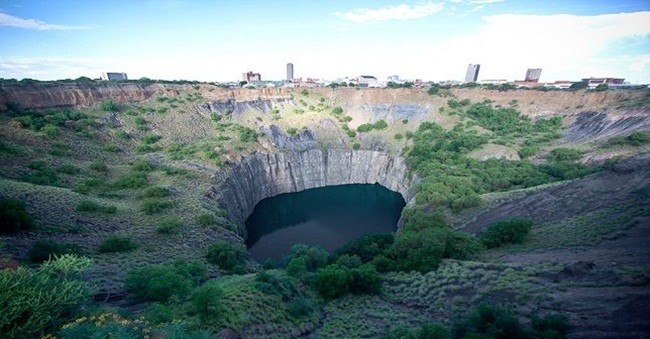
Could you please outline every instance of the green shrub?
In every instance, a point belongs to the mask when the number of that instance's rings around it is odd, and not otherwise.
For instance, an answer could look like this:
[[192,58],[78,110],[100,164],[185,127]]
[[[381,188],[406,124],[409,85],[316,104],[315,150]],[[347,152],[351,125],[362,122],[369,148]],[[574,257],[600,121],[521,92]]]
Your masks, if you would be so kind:
[[176,217],[172,217],[174,218],[168,218],[161,221],[156,231],[161,234],[173,234],[178,233],[179,229],[183,225],[181,220]]
[[243,271],[245,261],[247,253],[246,248],[243,244],[237,243],[231,243],[227,241],[220,240],[208,248],[206,255],[206,259],[210,263],[218,266],[222,269],[228,271]]
[[452,337],[451,332],[448,328],[441,324],[435,323],[425,323],[419,328],[414,329],[410,329],[402,325],[399,326],[388,333],[385,338],[388,339],[451,339]]
[[298,129],[294,127],[290,127],[292,128],[287,128],[287,133],[292,136],[297,134]]
[[224,292],[220,285],[215,281],[209,281],[194,290],[191,296],[191,304],[193,313],[197,314],[199,318],[203,322],[210,322],[210,320],[218,320],[225,311],[225,306],[222,300]]
[[283,301],[287,301],[299,297],[303,291],[302,290],[298,280],[285,274],[281,271],[262,271],[257,274],[256,273],[254,287],[266,295],[278,295]]
[[117,212],[117,207],[112,205],[102,205],[90,200],[82,200],[77,206],[76,211],[83,213],[96,213],[113,214]]
[[354,143],[352,146],[353,150],[359,150],[361,146],[360,143]]
[[142,188],[149,185],[148,184],[147,174],[143,172],[129,172],[119,177],[115,182],[115,186],[121,189],[135,189]]
[[567,334],[572,328],[567,316],[559,314],[550,314],[542,318],[535,316],[532,317],[532,327],[534,332],[534,336],[540,338],[566,338]]
[[31,229],[33,226],[33,221],[27,212],[23,201],[11,198],[0,199],[0,234],[8,234]]
[[395,261],[397,270],[406,271],[417,271],[423,273],[436,270],[445,252],[445,247],[444,236],[447,230],[443,229],[425,229],[418,232],[401,231],[395,238],[395,241],[390,250],[390,257]]
[[332,109],[332,114],[337,115],[337,116],[343,113],[343,111],[342,107],[338,106]]
[[518,152],[519,156],[523,159],[530,157],[534,155],[538,152],[539,152],[540,148],[539,146],[523,146]]
[[550,154],[551,159],[557,161],[574,161],[579,160],[582,156],[583,152],[579,150],[575,149],[567,148],[556,148],[551,151]]
[[353,278],[352,273],[348,268],[336,264],[332,264],[319,271],[316,288],[320,295],[325,299],[334,299],[342,296],[348,293]]
[[107,100],[100,103],[100,110],[107,112],[115,112],[119,111],[120,107],[120,105],[115,101],[111,100]]
[[346,133],[350,138],[355,138],[357,134],[356,133],[354,130],[347,130]]
[[466,322],[461,325],[456,327],[454,332],[454,337],[480,337],[503,338],[522,338],[526,337],[525,332],[519,322],[515,314],[512,310],[499,306],[491,306],[487,304],[481,304],[470,315]]
[[179,261],[169,264],[159,264],[149,265],[129,272],[125,280],[125,289],[137,298],[154,301],[166,302],[173,296],[181,298],[188,296],[191,291],[197,284],[205,278],[205,268],[201,265],[197,263],[190,263]]
[[608,140],[607,144],[608,146],[619,145],[639,146],[650,143],[650,132],[639,131],[641,132],[635,132],[625,137],[615,137]]
[[378,255],[387,253],[386,252],[394,242],[394,236],[389,233],[386,234],[373,234],[364,236],[345,245],[340,249],[336,251],[336,256],[349,255],[353,255],[359,257],[364,264],[371,261]]
[[314,272],[318,269],[324,267],[327,263],[329,257],[329,253],[317,246],[310,247],[303,244],[297,244],[292,247],[288,256],[284,258],[287,268],[287,274],[297,278],[303,278],[306,272]]
[[136,249],[139,246],[129,238],[125,236],[113,235],[105,239],[100,246],[98,250],[101,253],[109,253],[128,252]]
[[129,135],[124,131],[120,130],[115,133],[115,135],[116,137],[121,140],[127,140],[129,139]]
[[173,207],[173,203],[171,201],[158,199],[152,199],[143,201],[141,205],[141,209],[145,214],[150,215],[158,214],[164,211]]
[[103,161],[99,160],[93,162],[89,165],[89,169],[90,169],[97,172],[106,172],[108,171],[108,167]]
[[154,186],[146,189],[143,194],[143,197],[150,198],[162,198],[171,196],[171,192],[169,188],[160,186]]
[[151,162],[145,159],[139,158],[134,161],[132,165],[132,169],[135,171],[142,172],[150,172],[156,169],[157,166]]
[[374,124],[367,123],[366,124],[362,124],[357,127],[357,131],[360,132],[368,132],[372,130],[374,126],[372,125]]
[[111,143],[107,143],[103,145],[103,150],[109,152],[116,153],[120,151],[119,147],[116,145]]
[[57,168],[57,172],[65,174],[72,175],[80,173],[82,171],[77,167],[73,165],[67,164],[65,165],[63,165]]
[[202,214],[197,217],[197,223],[202,226],[205,227],[210,226],[216,224],[216,219],[214,215],[215,214],[208,213],[204,213],[206,214]]
[[161,139],[161,136],[154,134],[148,134],[143,136],[142,135],[141,141],[145,144],[150,145],[148,144],[153,144],[157,142]]
[[0,331],[3,337],[10,338],[37,338],[43,336],[46,331],[56,328],[71,314],[80,308],[82,303],[90,296],[90,286],[82,279],[81,274],[92,264],[89,259],[77,257],[73,255],[64,255],[54,260],[48,261],[34,269],[21,267],[15,270],[4,269],[0,271],[0,303],[2,310],[0,317]]
[[23,180],[30,183],[38,185],[43,185],[56,186],[60,184],[60,180],[58,175],[56,171],[48,166],[45,162],[41,161],[33,161],[27,166],[34,171],[23,176]]
[[460,232],[450,230],[445,239],[445,249],[443,255],[444,258],[450,258],[460,260],[467,260],[472,258],[483,250],[483,247],[480,240],[471,234]]
[[305,297],[297,297],[292,301],[287,310],[290,315],[295,318],[300,318],[307,317],[314,313],[317,305],[313,299]]
[[399,133],[398,133],[394,135],[394,138],[397,140],[401,140],[403,139],[403,135]]
[[41,128],[40,131],[44,133],[46,135],[50,137],[58,136],[60,133],[60,128],[55,125],[51,124],[47,124]]
[[481,240],[484,246],[488,248],[495,248],[510,243],[522,243],[527,236],[533,223],[530,220],[521,218],[513,218],[511,219],[507,219],[491,224],[485,232],[481,236]]
[[79,245],[66,243],[57,242],[52,240],[39,240],[31,246],[27,254],[30,260],[35,263],[41,263],[56,257],[60,257],[65,254],[81,254],[81,248]]
[[238,134],[240,141],[245,142],[256,142],[258,138],[258,134],[253,130],[249,128],[244,126],[240,126],[238,130]]

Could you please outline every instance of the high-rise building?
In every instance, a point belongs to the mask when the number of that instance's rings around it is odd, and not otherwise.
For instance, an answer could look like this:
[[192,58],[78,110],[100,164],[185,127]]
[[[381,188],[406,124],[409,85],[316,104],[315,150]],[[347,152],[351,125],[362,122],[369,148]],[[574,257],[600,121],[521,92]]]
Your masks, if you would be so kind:
[[542,69],[540,68],[529,68],[526,73],[525,80],[527,82],[533,82],[537,83],[539,80],[541,75]]
[[128,80],[127,75],[126,73],[110,72],[104,72],[106,73],[102,73],[101,78],[102,80],[109,81],[115,81]]
[[287,63],[287,67],[286,65],[287,71],[287,78],[286,80],[290,82],[294,79],[294,65],[291,63]]
[[465,82],[475,82],[477,81],[480,68],[480,64],[469,64],[465,78]]
[[245,81],[249,83],[255,82],[259,82],[261,81],[261,77],[260,73],[255,73],[251,71],[242,74],[242,78],[244,82]]

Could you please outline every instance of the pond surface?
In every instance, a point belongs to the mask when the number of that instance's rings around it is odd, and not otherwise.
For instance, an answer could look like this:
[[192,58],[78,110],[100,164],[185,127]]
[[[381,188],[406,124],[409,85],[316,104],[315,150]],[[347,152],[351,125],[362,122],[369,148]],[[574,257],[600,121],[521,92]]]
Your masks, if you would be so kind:
[[247,245],[252,258],[260,262],[271,259],[277,262],[288,253],[293,245],[301,243],[311,246],[318,245],[329,252],[336,250],[352,240],[368,234],[392,232],[396,230],[396,226],[405,203],[401,195],[377,184],[352,184],[311,189],[295,193],[288,193],[265,199],[257,204],[252,214],[245,222],[248,232]]

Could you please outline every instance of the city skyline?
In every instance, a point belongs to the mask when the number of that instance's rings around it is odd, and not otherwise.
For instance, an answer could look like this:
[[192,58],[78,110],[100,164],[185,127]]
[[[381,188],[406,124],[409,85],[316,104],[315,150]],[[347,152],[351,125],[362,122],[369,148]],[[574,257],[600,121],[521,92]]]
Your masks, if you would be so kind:
[[544,70],[539,81],[574,80],[589,77],[621,77],[632,83],[650,83],[650,4],[642,0],[616,2],[583,0],[552,4],[529,1],[480,0],[415,1],[369,1],[313,3],[290,1],[277,2],[213,3],[176,0],[132,2],[123,1],[86,3],[23,1],[0,1],[0,33],[3,38],[3,48],[0,52],[0,78],[52,80],[85,76],[96,78],[103,72],[126,72],[131,80],[143,77],[168,80],[235,81],[248,69],[263,74],[265,79],[286,79],[288,61],[298,66],[293,77],[331,79],[370,73],[381,79],[397,73],[404,79],[442,80],[463,80],[463,72],[470,63],[481,65],[479,79],[521,79],[523,71],[533,66]]

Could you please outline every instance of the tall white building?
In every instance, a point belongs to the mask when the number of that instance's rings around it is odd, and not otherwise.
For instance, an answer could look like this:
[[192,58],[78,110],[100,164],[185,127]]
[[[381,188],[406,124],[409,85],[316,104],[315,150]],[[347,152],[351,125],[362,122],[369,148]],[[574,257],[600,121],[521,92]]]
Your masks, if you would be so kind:
[[294,77],[294,65],[291,63],[287,63],[286,67],[287,69],[287,76],[286,80],[290,82],[293,81]]
[[480,64],[469,64],[465,78],[465,82],[477,82],[479,72],[480,68]]

